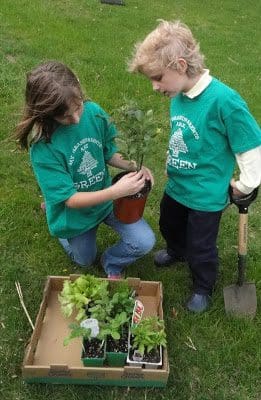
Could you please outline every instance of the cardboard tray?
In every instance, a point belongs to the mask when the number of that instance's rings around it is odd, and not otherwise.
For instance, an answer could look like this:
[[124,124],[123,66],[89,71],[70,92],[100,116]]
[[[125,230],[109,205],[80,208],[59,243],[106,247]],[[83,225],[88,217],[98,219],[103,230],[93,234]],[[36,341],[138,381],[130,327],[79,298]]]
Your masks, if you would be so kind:
[[[81,339],[74,339],[68,346],[63,346],[63,340],[69,333],[68,326],[73,319],[65,319],[62,314],[60,308],[60,304],[58,300],[58,294],[62,289],[64,280],[74,280],[80,275],[71,275],[69,276],[48,276],[44,290],[43,297],[35,324],[35,328],[26,351],[22,367],[22,375],[25,382],[32,383],[73,384],[126,386],[139,387],[165,387],[167,383],[169,372],[169,368],[166,349],[163,352],[163,364],[161,369],[145,369],[141,367],[127,366],[116,368],[106,366],[100,367],[83,367],[81,360]],[[144,316],[157,315],[163,320],[162,299],[162,287],[161,282],[142,281],[138,278],[127,278],[128,284],[136,291],[138,298],[145,305]]]

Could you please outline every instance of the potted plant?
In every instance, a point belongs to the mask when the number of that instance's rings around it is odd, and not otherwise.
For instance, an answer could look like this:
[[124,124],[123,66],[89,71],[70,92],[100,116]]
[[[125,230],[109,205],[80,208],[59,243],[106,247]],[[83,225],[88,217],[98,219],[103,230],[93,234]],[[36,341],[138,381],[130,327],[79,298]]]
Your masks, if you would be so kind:
[[68,326],[71,330],[70,335],[64,339],[64,346],[68,345],[71,340],[77,338],[82,337],[82,350],[81,359],[84,366],[89,366],[98,367],[103,365],[106,357],[106,334],[101,328],[100,330],[95,320],[90,319],[86,319],[80,323],[73,323]]
[[127,362],[132,365],[145,365],[145,368],[159,368],[162,364],[162,347],[166,347],[166,335],[164,325],[164,321],[155,316],[151,316],[143,319],[138,323],[131,326],[129,338],[129,350],[128,355]]
[[126,361],[128,350],[128,345],[129,327],[134,305],[135,303],[133,290],[129,286],[126,281],[118,282],[115,286],[110,288],[111,290],[110,294],[111,298],[110,302],[111,306],[110,313],[107,318],[107,328],[105,328],[105,332],[107,333],[106,358],[109,365],[116,367],[124,366]]
[[[65,280],[63,289],[59,298],[63,314],[67,317],[71,316],[74,310],[76,311],[75,321],[69,325],[71,331],[68,337],[64,339],[64,345],[67,345],[74,338],[81,337],[83,346],[82,355],[82,361],[85,366],[98,366],[103,365],[106,356],[108,364],[115,367],[123,366],[126,361],[128,349],[128,341],[129,325],[134,305],[134,293],[126,281],[114,282],[110,282],[107,280],[101,280],[91,275],[82,275],[73,282]],[[106,350],[108,343],[108,352]]]
[[75,312],[75,321],[68,326],[71,330],[70,335],[64,339],[64,345],[68,345],[71,340],[78,337],[82,337],[82,353],[81,357],[82,361],[85,366],[99,366],[103,365],[105,358],[106,346],[106,336],[103,330],[103,323],[99,324],[97,319],[91,318],[92,316],[90,310],[96,303],[100,301],[104,303],[108,302],[108,294],[109,296],[108,286],[109,282],[95,277],[96,276],[85,274],[87,275],[82,275],[73,281],[67,280],[64,281],[63,288],[58,297],[61,304],[61,310],[64,316],[68,318]]
[[[142,167],[144,158],[149,149],[149,144],[151,140],[156,134],[156,126],[152,110],[142,111],[134,100],[130,100],[113,112],[113,119],[119,129],[119,135],[117,139],[122,156],[130,162],[130,170],[135,170],[139,171]],[[151,189],[151,184],[149,180],[146,180],[144,188],[139,192],[134,195],[121,198],[114,201],[114,212],[118,219],[125,223],[131,223],[135,222],[142,217],[146,201],[148,194]],[[128,172],[124,171],[116,175],[113,179],[113,183],[117,182],[122,176]]]
[[124,366],[127,358],[128,350],[129,317],[128,317],[126,312],[121,312],[114,317],[108,318],[106,326],[104,330],[107,338],[106,343],[106,360],[109,366],[115,367],[119,367]]
[[129,325],[134,305],[133,292],[126,281],[118,282],[116,285],[111,284],[109,291],[109,296],[105,296],[101,299],[95,300],[93,306],[88,310],[92,319],[98,321],[99,326],[102,328],[103,333],[106,337],[106,360],[110,366],[118,367],[124,365],[127,357],[128,347],[128,339]]

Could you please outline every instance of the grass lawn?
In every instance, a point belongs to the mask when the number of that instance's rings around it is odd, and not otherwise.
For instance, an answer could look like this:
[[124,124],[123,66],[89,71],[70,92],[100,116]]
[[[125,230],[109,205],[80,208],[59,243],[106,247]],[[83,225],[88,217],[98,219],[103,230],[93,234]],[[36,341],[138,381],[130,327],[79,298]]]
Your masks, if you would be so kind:
[[[153,108],[162,131],[144,163],[154,171],[156,184],[149,198],[145,215],[157,235],[156,250],[164,245],[158,229],[159,203],[165,182],[163,175],[168,134],[168,113],[169,101],[152,92],[150,83],[141,76],[135,76],[126,72],[126,59],[130,56],[134,43],[155,27],[157,19],[181,19],[189,25],[199,40],[211,73],[239,91],[248,103],[250,110],[260,122],[261,100],[260,94],[261,36],[260,27],[261,3],[253,0],[223,0],[217,1],[189,0],[127,0],[124,7],[101,4],[99,0],[11,0],[2,0],[0,14],[1,34],[0,83],[1,87],[0,168],[1,193],[0,198],[0,252],[1,274],[0,299],[1,310],[0,321],[0,397],[4,400],[45,400],[129,399],[212,400],[257,400],[261,398],[260,375],[260,312],[253,321],[229,318],[225,315],[222,288],[236,281],[238,211],[234,206],[226,210],[223,217],[219,236],[220,274],[211,310],[203,315],[192,315],[185,311],[183,304],[189,293],[190,277],[187,269],[182,263],[174,269],[168,268],[159,272],[154,267],[152,253],[127,269],[127,276],[139,276],[142,280],[159,280],[163,282],[164,294],[164,311],[166,323],[170,364],[170,378],[166,389],[148,389],[84,386],[26,385],[21,378],[21,365],[26,345],[31,334],[31,328],[21,308],[15,287],[16,279],[20,282],[29,314],[35,319],[41,300],[46,275],[64,275],[80,271],[68,260],[55,239],[49,236],[44,216],[39,207],[41,197],[30,167],[28,155],[17,150],[10,135],[21,113],[26,72],[42,61],[52,59],[60,60],[69,65],[78,75],[87,94],[109,112],[121,104],[124,95],[136,98],[141,105]],[[248,279],[256,282],[259,299],[261,290],[261,274],[260,261],[261,247],[260,208],[260,198],[250,207],[249,218]],[[101,226],[98,243],[101,252],[115,240],[115,235]],[[104,276],[101,268],[98,264],[90,271],[99,276]],[[196,351],[187,346],[188,336],[193,340]],[[175,318],[172,312],[173,306],[177,313]]]

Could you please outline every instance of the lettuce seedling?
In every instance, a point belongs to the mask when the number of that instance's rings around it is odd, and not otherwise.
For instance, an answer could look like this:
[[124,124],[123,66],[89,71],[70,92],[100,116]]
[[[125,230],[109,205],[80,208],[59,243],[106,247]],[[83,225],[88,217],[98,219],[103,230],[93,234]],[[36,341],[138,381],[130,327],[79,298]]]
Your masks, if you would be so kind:
[[61,294],[58,295],[58,298],[61,304],[61,308],[63,315],[67,318],[71,316],[74,310],[77,310],[76,320],[79,321],[86,317],[86,310],[91,302],[101,299],[107,296],[108,298],[108,281],[98,279],[94,276],[86,274],[88,275],[82,275],[74,281],[65,280]]

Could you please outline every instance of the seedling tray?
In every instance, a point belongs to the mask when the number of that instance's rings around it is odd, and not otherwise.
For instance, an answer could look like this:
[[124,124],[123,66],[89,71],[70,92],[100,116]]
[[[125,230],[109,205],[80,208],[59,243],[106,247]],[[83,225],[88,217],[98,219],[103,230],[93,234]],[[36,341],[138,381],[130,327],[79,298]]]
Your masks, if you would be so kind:
[[[58,300],[58,295],[62,289],[64,280],[74,280],[80,275],[72,275],[70,276],[49,276],[45,286],[42,300],[35,324],[35,328],[26,351],[22,367],[22,374],[25,382],[30,383],[70,384],[93,385],[105,385],[139,387],[165,387],[167,383],[169,372],[169,368],[167,354],[166,350],[163,351],[163,363],[161,369],[146,369],[139,366],[126,365],[123,367],[112,367],[105,365],[98,367],[84,367],[81,360],[82,344],[80,339],[76,339],[67,346],[63,346],[63,341],[70,331],[68,326],[74,319],[65,319],[61,313],[60,304]],[[128,278],[128,283],[136,292],[139,299],[141,300],[145,307],[144,315],[158,315],[163,320],[162,303],[162,286],[160,282],[142,281],[137,278]]]

